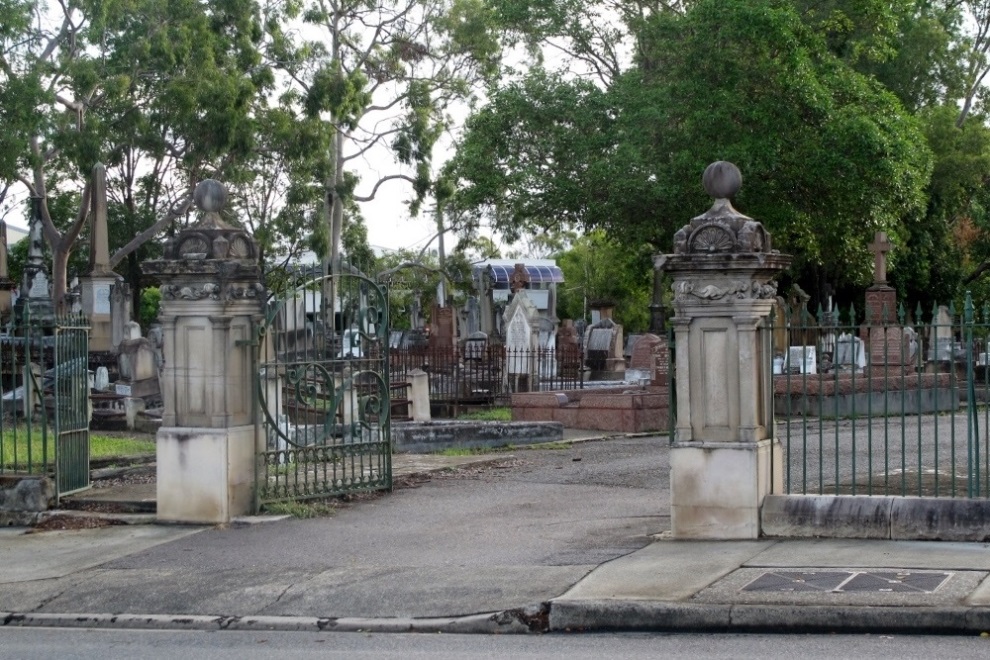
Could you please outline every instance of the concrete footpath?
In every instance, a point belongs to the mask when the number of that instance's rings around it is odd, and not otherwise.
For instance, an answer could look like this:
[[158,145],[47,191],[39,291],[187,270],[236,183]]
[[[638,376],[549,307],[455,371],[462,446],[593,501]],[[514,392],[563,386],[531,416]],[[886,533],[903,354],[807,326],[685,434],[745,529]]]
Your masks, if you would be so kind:
[[227,528],[139,525],[31,533],[22,528],[0,529],[0,638],[4,626],[49,626],[243,630],[406,631],[468,633],[619,631],[908,632],[975,634],[990,630],[990,545],[979,543],[836,540],[768,540],[737,542],[686,542],[667,539],[669,503],[649,485],[666,469],[665,440],[629,438],[561,450],[475,457],[418,485],[352,504],[326,519],[248,519]]

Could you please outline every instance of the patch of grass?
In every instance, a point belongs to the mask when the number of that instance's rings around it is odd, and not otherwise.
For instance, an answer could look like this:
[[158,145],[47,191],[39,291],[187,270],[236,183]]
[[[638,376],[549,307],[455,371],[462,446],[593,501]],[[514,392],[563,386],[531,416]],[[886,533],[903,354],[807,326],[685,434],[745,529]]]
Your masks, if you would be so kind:
[[436,455],[443,456],[468,456],[500,453],[523,450],[566,450],[572,448],[571,443],[561,442],[547,442],[549,443],[527,444],[523,445],[509,444],[496,447],[476,447],[472,448],[454,447],[449,448],[435,452]]
[[509,447],[476,447],[472,448],[458,447],[451,447],[435,452],[436,455],[443,456],[454,457],[480,455],[502,452],[507,450]]
[[288,515],[296,518],[307,519],[331,516],[335,514],[336,510],[334,506],[322,501],[290,501],[288,502],[278,502],[267,504],[263,506],[263,512],[267,514],[276,515]]
[[[33,425],[29,437],[27,426],[22,424],[15,427],[5,427],[0,438],[0,465],[5,468],[32,471],[37,471],[53,464],[55,456],[55,436],[51,425],[45,429],[39,424]],[[90,458],[101,458],[154,453],[156,448],[155,441],[133,437],[114,437],[96,434],[90,434]]]
[[570,449],[574,446],[570,443],[562,442],[549,442],[547,443],[542,443],[518,446],[514,449],[550,450],[565,450]]
[[140,454],[155,453],[157,444],[152,440],[148,440],[137,438],[113,437],[91,434],[90,439],[90,455],[94,458],[113,456],[128,456]]
[[472,411],[463,413],[456,418],[459,420],[482,421],[502,421],[507,422],[512,420],[511,408],[505,407],[498,407],[489,409]]

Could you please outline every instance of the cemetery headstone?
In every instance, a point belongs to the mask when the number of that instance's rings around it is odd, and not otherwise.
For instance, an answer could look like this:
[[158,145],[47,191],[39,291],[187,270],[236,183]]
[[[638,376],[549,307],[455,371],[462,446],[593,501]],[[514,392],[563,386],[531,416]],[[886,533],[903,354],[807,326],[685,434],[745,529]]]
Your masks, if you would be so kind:
[[522,289],[513,298],[504,314],[505,332],[506,370],[515,391],[520,392],[529,391],[534,384],[536,367],[534,358],[538,340],[536,325],[538,311]]
[[448,351],[453,349],[457,340],[457,316],[452,306],[446,306],[434,305],[431,317],[430,350]]
[[141,337],[139,324],[130,321],[127,325],[127,338],[121,342],[118,351],[118,364],[119,378],[115,387],[117,394],[148,400],[157,400],[161,395],[157,354],[154,347],[149,339]]
[[665,338],[657,335],[648,333],[639,336],[632,350],[630,361],[630,371],[634,371],[638,374],[652,386],[666,386],[669,381],[669,371],[670,367],[668,346]]
[[16,287],[16,283],[9,278],[8,263],[7,224],[0,218],[0,322],[6,321],[10,314],[13,302],[12,293]]
[[28,241],[28,256],[24,266],[20,291],[15,307],[19,310],[28,309],[32,318],[40,320],[53,318],[55,312],[54,303],[50,296],[48,274],[43,252],[44,245],[41,214],[41,198],[32,197]]
[[590,380],[623,380],[625,376],[625,359],[622,354],[623,342],[623,331],[622,326],[613,320],[614,305],[610,303],[597,303],[594,307],[598,314],[600,320],[589,328],[585,344],[586,362],[591,371]]
[[866,323],[863,329],[868,346],[869,364],[876,367],[895,367],[903,368],[910,363],[903,329],[898,324],[896,290],[887,284],[886,265],[886,256],[894,247],[884,232],[877,232],[873,242],[868,246],[874,255],[874,283],[866,290]]

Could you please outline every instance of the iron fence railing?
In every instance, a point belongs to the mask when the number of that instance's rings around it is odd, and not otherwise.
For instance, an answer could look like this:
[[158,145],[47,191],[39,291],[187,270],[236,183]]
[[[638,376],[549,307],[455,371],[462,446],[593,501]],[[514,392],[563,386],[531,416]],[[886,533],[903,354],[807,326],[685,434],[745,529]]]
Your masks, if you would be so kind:
[[773,406],[778,436],[783,443],[785,491],[792,493],[950,497],[985,497],[990,495],[990,456],[987,431],[990,426],[990,381],[987,377],[990,306],[977,311],[967,293],[962,315],[952,306],[936,306],[926,314],[919,306],[910,316],[904,308],[865,322],[853,306],[841,313],[783,310],[771,314],[766,329],[772,349]]
[[579,348],[537,349],[519,349],[496,345],[477,347],[469,344],[463,347],[428,347],[390,350],[391,375],[393,382],[401,382],[412,370],[421,369],[429,374],[431,403],[444,404],[450,406],[492,406],[504,404],[512,393],[524,391],[544,391],[580,389],[584,387],[584,378],[582,356]]

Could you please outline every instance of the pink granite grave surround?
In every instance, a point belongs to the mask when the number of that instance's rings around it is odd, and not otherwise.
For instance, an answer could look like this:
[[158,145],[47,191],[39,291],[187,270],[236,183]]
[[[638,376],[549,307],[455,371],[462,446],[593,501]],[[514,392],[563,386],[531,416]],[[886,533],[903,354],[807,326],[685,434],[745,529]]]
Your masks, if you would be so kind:
[[626,433],[634,433],[652,431],[667,431],[669,422],[669,390],[665,387],[648,387],[644,388],[609,388],[586,390],[513,394],[511,401],[513,421],[557,421],[569,428]]
[[858,393],[892,391],[903,391],[908,392],[921,389],[948,389],[952,383],[950,374],[933,374],[913,373],[903,376],[901,370],[888,369],[873,367],[870,371],[860,374],[843,373],[837,376],[829,374],[803,376],[799,375],[782,375],[774,376],[774,394],[797,396],[804,394],[811,396],[821,395],[826,396]]

